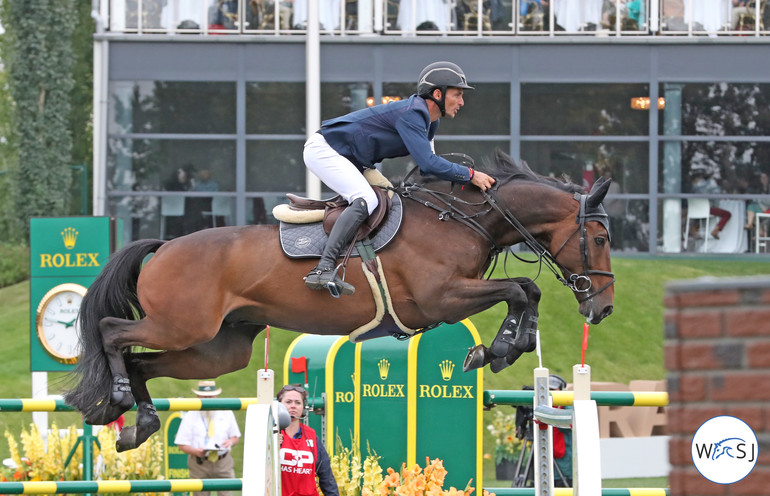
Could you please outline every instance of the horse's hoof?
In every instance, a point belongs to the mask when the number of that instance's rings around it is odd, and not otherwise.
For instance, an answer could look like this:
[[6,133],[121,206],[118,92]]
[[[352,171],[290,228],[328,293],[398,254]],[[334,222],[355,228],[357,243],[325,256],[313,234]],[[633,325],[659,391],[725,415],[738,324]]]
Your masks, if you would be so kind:
[[137,431],[136,426],[128,426],[121,429],[119,433],[116,442],[116,452],[122,452],[128,450],[134,449],[137,447],[136,440],[136,433]]
[[486,349],[483,345],[477,345],[470,349],[463,363],[463,371],[466,372],[480,368],[488,363]]

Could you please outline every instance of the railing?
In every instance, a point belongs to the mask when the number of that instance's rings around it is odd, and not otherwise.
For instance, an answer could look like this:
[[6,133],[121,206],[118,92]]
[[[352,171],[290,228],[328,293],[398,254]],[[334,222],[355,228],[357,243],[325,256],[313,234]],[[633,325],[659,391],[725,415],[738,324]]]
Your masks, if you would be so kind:
[[549,36],[578,35],[598,37],[617,36],[767,36],[770,32],[765,25],[767,0],[751,0],[747,6],[736,7],[728,0],[551,0],[547,7],[537,0],[292,0],[101,0],[99,13],[106,31],[116,33],[211,35],[232,34],[289,35],[305,33],[308,1],[318,1],[321,34],[374,36],[389,35],[415,36],[424,35],[457,36]]

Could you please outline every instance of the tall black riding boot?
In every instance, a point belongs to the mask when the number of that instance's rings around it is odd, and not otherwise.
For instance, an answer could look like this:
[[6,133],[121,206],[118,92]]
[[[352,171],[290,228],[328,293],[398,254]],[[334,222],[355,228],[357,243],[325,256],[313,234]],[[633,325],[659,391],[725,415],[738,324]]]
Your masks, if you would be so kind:
[[321,258],[318,264],[305,278],[305,285],[311,289],[318,290],[329,289],[335,297],[339,294],[349,295],[354,293],[355,289],[352,285],[342,280],[335,274],[335,270],[340,252],[351,242],[361,224],[368,218],[369,214],[366,201],[362,198],[358,198],[341,213],[331,230]]

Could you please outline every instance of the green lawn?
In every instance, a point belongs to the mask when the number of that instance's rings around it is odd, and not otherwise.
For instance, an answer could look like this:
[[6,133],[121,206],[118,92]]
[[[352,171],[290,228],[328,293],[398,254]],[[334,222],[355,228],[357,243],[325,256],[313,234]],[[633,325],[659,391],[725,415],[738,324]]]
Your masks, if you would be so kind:
[[[770,264],[761,259],[753,260],[662,258],[615,258],[612,263],[617,277],[614,314],[601,324],[592,327],[586,362],[592,366],[592,378],[596,381],[628,382],[635,379],[664,379],[663,354],[663,294],[666,281],[712,276],[719,277],[770,274]],[[544,270],[537,282],[543,292],[539,322],[544,366],[570,379],[572,365],[580,361],[582,329],[584,320],[578,313],[575,298],[548,272]],[[31,379],[29,371],[29,282],[0,289],[0,318],[3,340],[7,345],[5,362],[0,369],[0,398],[31,398]],[[255,369],[263,367],[264,333],[254,342],[254,352],[250,366],[244,370],[221,377],[217,381],[224,389],[223,396],[255,397]],[[497,375],[485,370],[484,380],[486,389],[518,389],[523,385],[532,383],[532,369],[538,364],[533,353]],[[270,329],[269,366],[277,372],[277,384],[281,385],[284,351],[298,334],[278,329]],[[481,335],[482,341],[488,344],[494,336],[506,313],[505,304],[498,305],[471,318]],[[155,397],[190,397],[194,382],[168,379],[157,379],[150,382],[150,392]],[[17,436],[23,426],[31,422],[31,413],[2,413],[0,417],[0,435],[7,429]],[[75,413],[53,413],[48,416],[61,427],[80,422]],[[509,263],[509,274],[536,276],[537,266]],[[494,483],[494,467],[491,461],[484,460],[484,474],[487,486],[505,486],[506,482]],[[56,393],[64,380],[63,374],[49,374],[49,392]],[[494,446],[491,437],[485,432],[485,451],[492,454]],[[0,459],[8,456],[7,446],[3,438],[0,442]],[[239,449],[234,452],[237,468],[240,464],[241,453]],[[498,266],[495,277],[503,277],[503,269]],[[661,482],[655,479],[648,487],[659,487]],[[243,427],[243,414],[238,414],[239,421]],[[487,412],[484,418],[491,420],[491,413]]]

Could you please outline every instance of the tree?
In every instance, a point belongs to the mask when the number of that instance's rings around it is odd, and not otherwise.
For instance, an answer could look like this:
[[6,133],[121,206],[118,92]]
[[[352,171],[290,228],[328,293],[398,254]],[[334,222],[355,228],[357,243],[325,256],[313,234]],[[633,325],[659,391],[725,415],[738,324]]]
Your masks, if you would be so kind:
[[69,214],[69,205],[73,141],[70,128],[71,95],[74,85],[72,73],[74,61],[72,46],[72,39],[77,17],[74,0],[42,0],[31,2],[24,0],[5,0],[4,25],[10,46],[5,61],[8,72],[11,94],[15,103],[15,117],[18,157],[18,166],[14,173],[13,191],[16,215],[23,221],[22,232],[25,240],[29,229],[29,218],[35,216],[59,216]]

